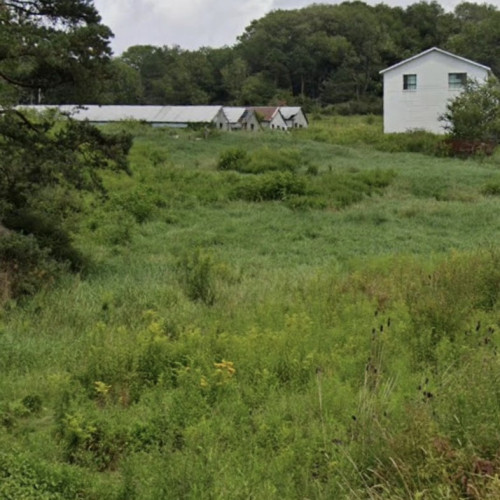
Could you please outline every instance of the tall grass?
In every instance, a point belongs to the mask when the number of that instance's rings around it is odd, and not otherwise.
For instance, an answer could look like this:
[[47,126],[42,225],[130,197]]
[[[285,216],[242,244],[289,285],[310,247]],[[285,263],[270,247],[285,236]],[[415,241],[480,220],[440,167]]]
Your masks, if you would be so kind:
[[[499,198],[484,188],[498,179],[496,158],[483,161],[442,159],[415,153],[387,153],[357,134],[362,127],[380,135],[378,119],[347,120],[335,117],[293,134],[216,134],[205,141],[192,132],[148,129],[134,125],[136,137],[131,156],[132,177],[107,176],[108,198],[102,205],[86,199],[86,209],[73,221],[77,246],[94,262],[86,276],[69,275],[27,300],[7,301],[0,314],[0,498],[70,498],[144,499],[155,498],[497,498],[500,492],[496,476],[500,467],[498,424],[500,371],[496,354],[499,338],[500,250]],[[302,163],[291,172],[245,173],[216,168],[223,153],[235,148],[243,149],[251,160],[267,150],[294,150]],[[285,175],[302,186],[303,191],[270,198],[234,196],[239,187]],[[330,133],[328,141],[314,139],[314,133]],[[341,133],[351,140],[332,140]]]

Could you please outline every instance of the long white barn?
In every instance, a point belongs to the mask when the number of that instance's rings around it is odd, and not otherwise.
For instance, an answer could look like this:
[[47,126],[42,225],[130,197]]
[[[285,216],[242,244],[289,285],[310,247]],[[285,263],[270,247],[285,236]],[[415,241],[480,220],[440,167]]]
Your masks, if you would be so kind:
[[[262,129],[254,109],[246,107],[225,107],[216,105],[198,106],[164,106],[142,105],[33,105],[23,105],[18,108],[42,110],[49,109],[57,109],[62,112],[71,115],[73,119],[99,124],[129,120],[142,121],[157,127],[164,126],[179,128],[184,128],[194,124],[210,124],[220,130],[243,130],[256,131]],[[286,108],[293,110],[293,115],[305,116],[300,108]],[[287,128],[283,119],[281,129]],[[294,127],[292,120],[289,126]]]
[[481,82],[487,79],[491,70],[486,66],[434,47],[385,69],[380,72],[383,76],[384,96],[384,132],[391,133],[420,129],[440,134],[444,133],[443,125],[438,118],[446,111],[446,104],[461,92],[467,79],[473,79]]

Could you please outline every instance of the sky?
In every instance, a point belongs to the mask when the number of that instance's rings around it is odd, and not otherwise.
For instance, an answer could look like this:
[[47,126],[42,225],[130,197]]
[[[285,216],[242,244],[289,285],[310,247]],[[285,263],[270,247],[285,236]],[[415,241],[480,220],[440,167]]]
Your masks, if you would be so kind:
[[[104,24],[110,27],[115,36],[111,46],[117,56],[132,45],[141,45],[168,46],[177,45],[184,49],[195,50],[201,47],[211,47],[232,46],[252,20],[260,18],[272,10],[301,8],[313,3],[336,4],[337,0],[253,0],[94,0],[94,5],[100,13]],[[386,0],[382,2],[392,6],[405,6],[417,2],[417,0]],[[447,10],[452,10],[461,0],[442,0],[438,2]],[[490,0],[488,3],[500,6],[500,0]],[[369,4],[381,3],[380,0],[364,0]],[[478,0],[474,3],[483,3],[483,0]]]

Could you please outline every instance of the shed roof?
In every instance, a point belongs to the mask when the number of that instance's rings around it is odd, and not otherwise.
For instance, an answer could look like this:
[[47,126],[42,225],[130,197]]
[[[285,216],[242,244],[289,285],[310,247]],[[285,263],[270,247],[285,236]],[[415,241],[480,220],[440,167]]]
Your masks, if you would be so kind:
[[208,123],[213,121],[222,108],[222,106],[170,106],[136,105],[84,105],[80,106],[74,105],[34,105],[21,107],[41,110],[57,108],[62,112],[71,114],[74,119],[79,120],[88,120],[92,122],[112,122],[124,120],[136,120],[151,123]]
[[432,52],[437,52],[451,57],[456,59],[476,66],[484,69],[488,71],[492,71],[490,67],[465,58],[446,51],[441,49],[437,47],[433,47],[418,54],[393,65],[380,71],[379,73],[383,74],[424,56]]
[[87,105],[80,107],[75,107],[73,113],[73,118],[81,120],[87,119],[92,122],[110,122],[124,120],[134,120],[150,122],[155,122],[157,116],[162,108],[161,106],[106,105],[102,106],[98,105]]
[[155,122],[170,123],[199,123],[212,122],[216,117],[222,108],[222,106],[164,106],[155,117]]
[[275,106],[262,106],[260,107],[251,107],[247,108],[250,109],[254,111],[260,115],[264,121],[271,121],[279,110],[279,107]]
[[223,111],[229,122],[230,123],[236,123],[240,121],[248,111],[248,109],[244,107],[225,107],[224,106]]
[[279,109],[285,120],[290,120],[294,117],[301,112],[302,112],[306,121],[307,122],[308,122],[307,117],[303,111],[301,107],[281,106]]

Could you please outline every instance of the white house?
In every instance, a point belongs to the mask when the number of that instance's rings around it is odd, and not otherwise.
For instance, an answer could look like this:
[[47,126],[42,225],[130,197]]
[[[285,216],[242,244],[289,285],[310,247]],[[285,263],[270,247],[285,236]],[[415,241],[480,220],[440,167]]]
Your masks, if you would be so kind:
[[435,133],[444,133],[443,124],[438,118],[445,112],[447,103],[461,92],[467,79],[485,81],[491,71],[489,67],[453,54],[438,48],[434,47],[379,72],[383,75],[384,98],[384,133],[404,132],[416,129],[426,130]]
[[301,107],[297,107],[281,106],[279,109],[286,123],[288,128],[307,128],[309,124],[306,116],[304,112]]

